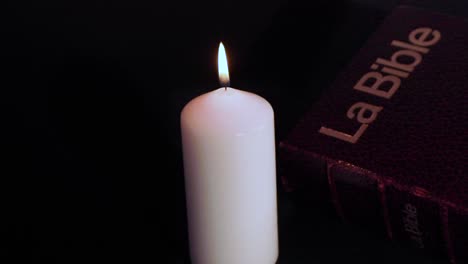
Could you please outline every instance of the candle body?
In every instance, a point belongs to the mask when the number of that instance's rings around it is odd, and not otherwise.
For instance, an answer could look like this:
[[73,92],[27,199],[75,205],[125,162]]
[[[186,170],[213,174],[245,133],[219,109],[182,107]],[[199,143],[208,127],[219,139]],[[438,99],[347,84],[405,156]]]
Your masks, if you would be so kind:
[[273,110],[267,101],[254,94],[230,88],[221,88],[195,98],[187,104],[181,114],[181,125],[190,249],[192,264],[274,264],[278,256],[276,182],[274,119]]

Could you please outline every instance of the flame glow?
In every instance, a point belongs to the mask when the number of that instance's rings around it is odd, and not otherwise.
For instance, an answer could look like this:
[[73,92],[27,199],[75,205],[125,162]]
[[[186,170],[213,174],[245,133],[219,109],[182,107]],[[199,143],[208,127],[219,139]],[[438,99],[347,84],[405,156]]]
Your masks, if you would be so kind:
[[229,77],[229,72],[227,58],[224,46],[221,41],[218,52],[218,64],[219,80],[222,87],[228,87],[230,82]]

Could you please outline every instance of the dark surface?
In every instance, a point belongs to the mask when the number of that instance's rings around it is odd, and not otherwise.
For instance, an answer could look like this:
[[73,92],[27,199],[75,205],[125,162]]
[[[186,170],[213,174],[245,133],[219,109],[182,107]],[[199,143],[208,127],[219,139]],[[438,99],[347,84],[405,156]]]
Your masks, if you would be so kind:
[[[0,227],[0,255],[3,263],[69,263],[125,261],[152,263],[188,263],[188,257],[183,180],[180,146],[179,111],[192,97],[217,88],[216,54],[219,41],[223,41],[228,49],[233,87],[255,92],[270,101],[276,113],[277,136],[280,140],[350,59],[396,2],[386,1],[376,4],[371,1],[262,1],[171,2],[143,1],[30,1],[6,1],[0,11],[1,55],[2,62],[0,100],[2,122],[0,138],[1,154],[0,200],[2,211]],[[345,225],[318,208],[310,208],[289,196],[284,195],[280,188],[280,263],[340,263],[344,261],[366,263],[439,263],[426,257]],[[463,1],[431,1],[423,5],[457,14],[466,14],[467,8]]]

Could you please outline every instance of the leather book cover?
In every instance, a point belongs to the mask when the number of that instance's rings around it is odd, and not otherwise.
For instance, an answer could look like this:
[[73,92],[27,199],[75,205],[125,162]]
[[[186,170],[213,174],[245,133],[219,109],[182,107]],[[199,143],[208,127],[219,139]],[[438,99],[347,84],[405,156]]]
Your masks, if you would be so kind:
[[286,189],[318,197],[328,196],[338,215],[344,220],[367,226],[372,226],[398,241],[445,256],[453,263],[468,263],[468,177],[465,170],[468,163],[467,141],[468,93],[468,23],[461,18],[410,7],[403,6],[395,9],[385,20],[344,70],[280,145],[281,176]]

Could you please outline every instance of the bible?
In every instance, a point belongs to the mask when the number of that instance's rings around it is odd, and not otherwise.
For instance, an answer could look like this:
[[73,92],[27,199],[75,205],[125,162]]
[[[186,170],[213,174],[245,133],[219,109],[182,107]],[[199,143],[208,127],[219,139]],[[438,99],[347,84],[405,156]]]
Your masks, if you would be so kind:
[[444,255],[451,263],[468,263],[468,176],[465,171],[468,160],[467,146],[468,88],[468,24],[464,19],[412,7],[402,6],[395,9],[384,21],[348,65],[279,145],[280,175],[283,186],[287,191],[301,193],[304,198],[317,201],[328,200],[340,218],[347,222],[365,226],[383,234],[394,240],[437,254]]

